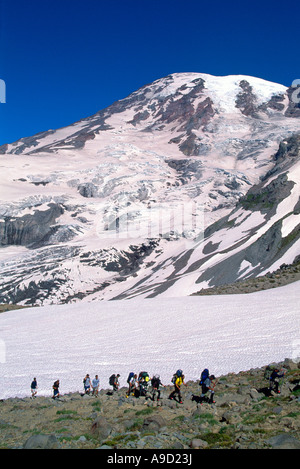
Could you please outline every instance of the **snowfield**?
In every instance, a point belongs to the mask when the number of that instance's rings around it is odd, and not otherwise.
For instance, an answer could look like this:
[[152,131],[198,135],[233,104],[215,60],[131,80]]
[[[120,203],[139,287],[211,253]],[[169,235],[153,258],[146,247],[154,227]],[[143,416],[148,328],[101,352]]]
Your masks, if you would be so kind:
[[109,388],[108,380],[111,373],[121,373],[120,385],[124,387],[129,372],[147,371],[151,374],[160,374],[163,384],[169,384],[173,373],[179,368],[183,369],[187,381],[199,379],[200,373],[205,366],[217,376],[231,372],[238,372],[288,358],[300,359],[300,317],[299,313],[300,281],[280,288],[242,295],[208,296],[88,302],[57,306],[47,306],[7,312],[0,315],[0,399],[30,396],[30,385],[33,377],[37,377],[40,395],[51,395],[53,382],[60,378],[62,394],[83,390],[82,379],[88,372],[93,379],[95,373],[99,375],[101,388]]

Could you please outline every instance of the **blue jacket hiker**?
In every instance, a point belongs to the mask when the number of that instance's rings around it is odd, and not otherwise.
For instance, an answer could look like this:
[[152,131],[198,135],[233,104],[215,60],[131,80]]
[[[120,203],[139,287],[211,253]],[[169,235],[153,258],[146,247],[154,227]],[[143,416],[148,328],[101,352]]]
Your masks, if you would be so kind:
[[33,380],[31,384],[31,392],[32,398],[36,397],[37,393],[37,379],[35,378],[33,378]]

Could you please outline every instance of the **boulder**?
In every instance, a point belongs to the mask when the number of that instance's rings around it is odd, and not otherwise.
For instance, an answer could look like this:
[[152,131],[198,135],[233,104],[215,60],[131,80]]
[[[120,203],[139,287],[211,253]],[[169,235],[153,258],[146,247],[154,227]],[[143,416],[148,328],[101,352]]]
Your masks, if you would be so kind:
[[297,370],[299,367],[300,362],[295,361],[291,359],[286,358],[284,361],[284,368],[288,369],[289,370]]
[[94,421],[92,425],[92,433],[97,436],[101,439],[105,439],[110,435],[112,431],[112,427],[111,426],[106,419],[102,416],[98,416]]
[[269,439],[265,441],[268,445],[272,446],[273,449],[300,449],[300,441],[292,436],[288,434],[280,434]]
[[58,441],[55,436],[56,435],[45,435],[42,434],[38,435],[32,435],[25,443],[23,447],[25,449],[30,449],[28,450],[37,449],[59,449],[60,446]]
[[166,422],[164,418],[160,415],[154,415],[147,417],[144,421],[143,426],[143,430],[156,431],[158,431],[162,428],[166,426]]
[[207,447],[208,445],[209,444],[205,441],[198,438],[194,438],[191,442],[190,445],[191,449],[203,449]]
[[230,425],[235,425],[241,422],[242,420],[241,415],[240,417],[240,412],[226,411],[222,416],[222,421],[223,421]]

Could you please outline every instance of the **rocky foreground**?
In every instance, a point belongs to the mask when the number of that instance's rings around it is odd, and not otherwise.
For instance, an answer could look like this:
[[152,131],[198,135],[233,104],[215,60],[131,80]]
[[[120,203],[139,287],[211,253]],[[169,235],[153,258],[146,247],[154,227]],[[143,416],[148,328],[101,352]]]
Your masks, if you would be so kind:
[[183,405],[168,399],[172,386],[163,387],[161,400],[153,402],[151,398],[126,396],[126,387],[114,393],[107,389],[102,389],[97,397],[75,393],[64,395],[55,401],[51,397],[21,398],[13,398],[0,402],[0,449],[126,449],[130,450],[143,449],[161,450],[166,449],[186,450],[193,449],[300,449],[300,364],[287,359],[278,366],[285,368],[286,372],[280,394],[268,393],[268,383],[264,377],[264,368],[254,369],[236,374],[231,373],[217,378],[214,404],[199,403],[200,389],[198,382],[187,382],[187,386],[183,386]]

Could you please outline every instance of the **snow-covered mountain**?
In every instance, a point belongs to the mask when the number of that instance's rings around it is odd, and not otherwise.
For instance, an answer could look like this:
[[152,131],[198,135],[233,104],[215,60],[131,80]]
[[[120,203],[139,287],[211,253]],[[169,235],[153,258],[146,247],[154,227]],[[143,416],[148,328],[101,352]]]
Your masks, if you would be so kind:
[[170,75],[144,87],[92,116],[65,128],[44,132],[0,147],[1,184],[0,189],[0,302],[36,304],[63,303],[84,300],[163,296],[185,296],[204,288],[262,274],[285,263],[292,263],[300,253],[299,229],[300,137],[300,107],[294,89],[253,77],[241,76],[214,77],[206,74],[184,73]]

